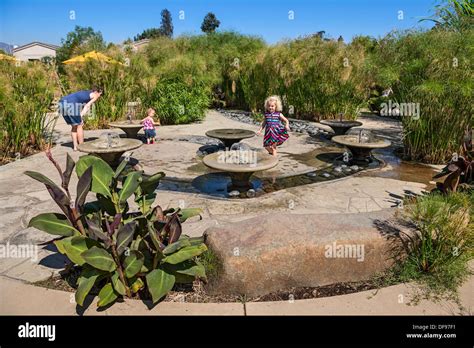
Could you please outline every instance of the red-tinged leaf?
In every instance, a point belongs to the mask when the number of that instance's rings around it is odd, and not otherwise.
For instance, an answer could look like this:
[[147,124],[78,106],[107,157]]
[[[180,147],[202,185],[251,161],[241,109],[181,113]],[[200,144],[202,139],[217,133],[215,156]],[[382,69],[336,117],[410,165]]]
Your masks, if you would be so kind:
[[62,189],[55,185],[54,186],[46,185],[46,187],[51,196],[60,208],[66,215],[69,219],[73,219],[72,218],[70,211],[70,201]]
[[57,185],[51,180],[42,174],[37,172],[31,171],[25,171],[24,174],[46,185],[48,185],[52,187],[55,186],[57,187]]
[[165,227],[168,233],[168,245],[173,243],[177,241],[181,235],[182,231],[181,223],[177,214],[174,214],[171,218],[170,220]]
[[164,221],[165,217],[165,216],[161,207],[159,205],[154,208],[153,209],[151,216],[151,220],[154,221],[160,221],[160,222]]
[[116,214],[113,221],[110,225],[110,228],[112,232],[113,234],[114,232],[119,226],[122,218],[122,214],[121,213],[117,213],[119,214]]
[[91,239],[93,236],[97,239],[99,239],[106,242],[110,242],[111,240],[107,233],[103,231],[99,224],[91,220],[87,219],[86,220],[88,226],[88,230],[91,235]]
[[116,243],[117,253],[120,255],[124,252],[133,239],[133,237],[137,223],[136,221],[131,221],[120,228],[117,234],[117,245]]
[[150,294],[151,294],[153,303],[155,303],[163,297],[172,289],[175,282],[175,276],[167,273],[160,269],[156,269],[146,275],[146,280]]
[[75,162],[74,161],[68,153],[67,155],[66,164],[66,168],[62,175],[63,176],[63,180],[62,184],[63,188],[67,188],[69,185],[70,180],[73,170],[75,166]]
[[154,227],[155,226],[151,223],[148,223],[148,229],[150,238],[155,248],[155,250],[160,251],[162,251],[164,248],[165,250],[165,245],[161,242],[158,236],[158,234]]

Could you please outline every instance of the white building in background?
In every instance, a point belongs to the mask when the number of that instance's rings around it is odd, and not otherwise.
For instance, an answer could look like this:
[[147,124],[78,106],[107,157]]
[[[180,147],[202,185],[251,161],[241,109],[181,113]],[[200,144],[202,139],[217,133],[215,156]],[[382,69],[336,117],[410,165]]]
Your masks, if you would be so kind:
[[56,57],[56,51],[59,47],[59,46],[38,42],[33,42],[28,44],[17,47],[13,49],[13,55],[17,60],[22,61],[32,61],[39,60],[44,57]]
[[151,40],[149,39],[143,39],[141,40],[122,44],[122,50],[130,49],[134,52],[138,52],[149,44]]

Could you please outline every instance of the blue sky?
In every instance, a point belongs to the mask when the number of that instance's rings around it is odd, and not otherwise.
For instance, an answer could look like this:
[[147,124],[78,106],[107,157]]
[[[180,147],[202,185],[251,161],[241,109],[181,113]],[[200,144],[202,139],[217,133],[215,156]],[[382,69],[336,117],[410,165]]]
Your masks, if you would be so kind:
[[[429,22],[418,23],[419,19],[430,16],[438,1],[432,0],[261,0],[102,0],[0,0],[0,41],[17,45],[38,41],[59,45],[62,38],[77,25],[90,26],[102,33],[105,41],[118,43],[141,32],[147,28],[160,26],[160,11],[165,7],[172,13],[175,36],[185,33],[199,35],[202,19],[208,11],[214,12],[221,23],[219,30],[235,30],[245,34],[259,35],[269,43],[274,43],[286,38],[293,38],[323,30],[331,37],[338,38],[341,34],[347,43],[355,35],[362,34],[377,37],[382,36],[394,29],[404,29],[416,27],[428,28],[433,25]],[[74,11],[76,19],[70,19],[70,11]],[[184,11],[184,20],[179,19],[180,11]],[[402,10],[403,20],[398,19]]]

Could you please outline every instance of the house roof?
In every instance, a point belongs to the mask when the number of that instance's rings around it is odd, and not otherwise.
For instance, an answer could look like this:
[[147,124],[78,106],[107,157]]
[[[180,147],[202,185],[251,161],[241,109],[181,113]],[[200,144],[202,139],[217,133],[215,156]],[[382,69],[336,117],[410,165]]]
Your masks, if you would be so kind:
[[152,40],[149,39],[141,39],[143,40],[139,40],[131,43],[131,45],[137,46],[148,43]]
[[37,45],[54,50],[60,49],[59,48],[59,46],[44,43],[34,41],[36,42],[31,42],[31,43],[20,46],[13,49],[13,53],[17,52],[24,49]]

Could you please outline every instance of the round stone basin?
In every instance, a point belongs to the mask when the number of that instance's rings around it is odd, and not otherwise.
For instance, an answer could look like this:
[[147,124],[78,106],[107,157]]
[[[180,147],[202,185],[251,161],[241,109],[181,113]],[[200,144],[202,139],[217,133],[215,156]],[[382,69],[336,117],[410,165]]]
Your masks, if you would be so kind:
[[390,141],[373,137],[370,142],[359,142],[359,135],[339,135],[332,137],[332,141],[338,144],[346,146],[351,152],[353,156],[353,162],[357,163],[368,162],[372,161],[372,156],[371,151],[374,149],[379,149],[388,147],[392,144]]
[[206,136],[213,138],[219,139],[224,143],[225,147],[230,149],[233,144],[239,142],[243,139],[248,138],[255,136],[255,132],[253,131],[242,129],[215,129],[206,132]]
[[130,121],[126,120],[127,121],[118,121],[109,123],[109,126],[116,128],[119,128],[126,133],[127,138],[137,138],[138,131],[144,126],[138,120],[134,120]]
[[362,125],[362,123],[358,121],[344,120],[321,120],[320,122],[321,124],[329,126],[334,130],[335,136],[342,135],[344,135],[349,129],[353,127],[357,127]]
[[136,139],[122,138],[118,138],[114,141],[118,142],[109,148],[103,138],[82,143],[77,146],[79,151],[95,155],[101,158],[106,162],[112,166],[117,166],[120,162],[120,158],[124,152],[132,150],[138,148],[144,144],[141,141]]
[[278,164],[278,158],[262,152],[252,151],[221,151],[207,155],[203,159],[203,163],[210,168],[229,173],[231,177],[231,182],[228,187],[228,191],[236,190],[240,192],[244,192],[252,188],[250,177],[256,172],[270,169],[274,167]]

